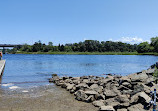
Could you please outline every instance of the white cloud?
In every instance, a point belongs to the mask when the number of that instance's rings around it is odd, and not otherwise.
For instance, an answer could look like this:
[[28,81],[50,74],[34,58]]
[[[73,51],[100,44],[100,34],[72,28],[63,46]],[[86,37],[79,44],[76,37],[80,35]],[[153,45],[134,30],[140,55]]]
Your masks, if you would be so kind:
[[84,41],[89,39],[85,38],[84,37]]
[[117,40],[109,39],[111,41],[118,41],[126,43],[135,44],[141,43],[142,42],[146,42],[146,41],[150,43],[150,40],[143,40],[142,38],[136,37],[121,37],[121,38]]

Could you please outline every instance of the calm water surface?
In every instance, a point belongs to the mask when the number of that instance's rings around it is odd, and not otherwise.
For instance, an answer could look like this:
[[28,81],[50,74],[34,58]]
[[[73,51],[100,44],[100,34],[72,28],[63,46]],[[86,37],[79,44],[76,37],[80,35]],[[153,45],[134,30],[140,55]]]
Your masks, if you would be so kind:
[[12,55],[10,54],[6,55],[8,54],[4,55],[4,59],[6,59],[6,65],[4,74],[2,78],[1,85],[2,87],[11,86],[15,85],[19,87],[29,87],[43,85],[49,84],[47,79],[51,77],[51,74],[55,73],[60,75],[61,76],[66,76],[64,75],[71,76],[96,75],[101,76],[104,74],[112,73],[113,74],[125,75],[144,70],[148,68],[157,61],[158,61],[158,57],[157,56],[139,55],[26,55],[18,54]]

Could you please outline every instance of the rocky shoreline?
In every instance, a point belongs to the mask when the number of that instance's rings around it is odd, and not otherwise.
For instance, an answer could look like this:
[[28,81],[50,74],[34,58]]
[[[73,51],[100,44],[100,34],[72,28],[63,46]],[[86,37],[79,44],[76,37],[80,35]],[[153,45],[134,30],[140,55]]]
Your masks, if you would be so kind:
[[[75,96],[76,100],[91,103],[95,106],[99,108],[100,111],[142,111],[146,110],[151,111],[152,109],[149,104],[152,98],[150,96],[152,90],[153,92],[155,87],[158,90],[157,84],[155,84],[153,74],[154,73],[156,64],[154,64],[148,69],[137,73],[131,74],[127,76],[107,75],[106,77],[92,76],[72,77],[59,77],[57,74],[53,74],[49,81],[54,83],[58,86],[60,86],[68,91]],[[157,90],[157,94],[158,96],[158,92]]]

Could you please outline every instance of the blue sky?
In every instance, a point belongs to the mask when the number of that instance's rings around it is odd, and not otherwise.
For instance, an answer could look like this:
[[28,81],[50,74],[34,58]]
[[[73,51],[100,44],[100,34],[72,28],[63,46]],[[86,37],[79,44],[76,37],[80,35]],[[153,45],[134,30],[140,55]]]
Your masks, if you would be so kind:
[[136,43],[148,40],[152,37],[158,36],[158,0],[0,0],[0,43],[20,44],[25,43],[32,44],[37,41],[40,40],[45,43],[52,41],[56,45],[60,43],[64,44],[67,43],[72,43],[82,41],[89,39],[103,41],[111,40],[116,41],[120,41],[132,43]]

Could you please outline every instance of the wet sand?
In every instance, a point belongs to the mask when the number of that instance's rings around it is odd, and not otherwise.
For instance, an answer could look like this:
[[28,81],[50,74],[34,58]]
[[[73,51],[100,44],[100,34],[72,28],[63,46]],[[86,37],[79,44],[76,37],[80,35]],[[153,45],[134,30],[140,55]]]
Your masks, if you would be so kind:
[[0,111],[98,111],[98,108],[94,107],[91,103],[87,103],[75,100],[73,95],[71,94],[67,91],[59,87],[57,87],[53,85],[54,86],[46,86],[29,89],[8,90],[1,90],[0,93]]

